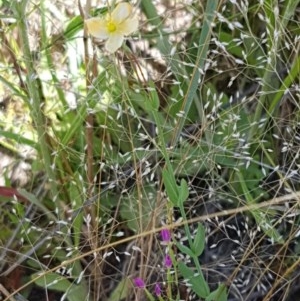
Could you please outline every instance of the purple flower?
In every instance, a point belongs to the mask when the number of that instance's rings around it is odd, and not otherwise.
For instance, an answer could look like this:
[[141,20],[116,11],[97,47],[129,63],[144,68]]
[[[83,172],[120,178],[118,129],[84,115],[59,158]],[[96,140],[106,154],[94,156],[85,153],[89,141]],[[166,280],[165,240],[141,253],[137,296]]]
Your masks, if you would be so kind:
[[134,284],[137,288],[143,289],[145,288],[145,284],[143,280],[144,279],[142,279],[138,277],[133,280]]
[[166,255],[164,261],[164,265],[168,268],[170,268],[172,265],[172,260],[170,256],[171,255]]
[[171,241],[171,234],[169,230],[168,229],[164,229],[162,230],[161,231],[161,235],[162,241],[167,243]]
[[155,286],[154,290],[156,295],[156,296],[160,296],[161,294],[161,288],[159,283],[156,283]]

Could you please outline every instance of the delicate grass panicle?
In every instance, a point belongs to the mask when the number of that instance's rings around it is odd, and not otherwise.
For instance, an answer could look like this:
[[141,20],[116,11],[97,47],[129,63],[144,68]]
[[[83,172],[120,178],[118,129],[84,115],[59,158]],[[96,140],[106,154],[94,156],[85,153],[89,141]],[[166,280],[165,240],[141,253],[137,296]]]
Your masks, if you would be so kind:
[[52,300],[85,301],[150,300],[261,301],[296,300],[300,292],[299,169],[300,113],[299,0],[273,1],[217,1],[164,1],[160,0],[118,1],[15,1],[1,0],[0,5],[1,26],[0,75],[0,292],[2,300]]

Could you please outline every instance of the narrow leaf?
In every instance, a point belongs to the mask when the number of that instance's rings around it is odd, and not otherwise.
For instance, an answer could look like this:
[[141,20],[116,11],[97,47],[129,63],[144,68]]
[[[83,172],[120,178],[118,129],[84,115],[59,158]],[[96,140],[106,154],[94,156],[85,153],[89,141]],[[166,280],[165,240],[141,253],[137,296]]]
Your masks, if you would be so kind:
[[164,169],[162,173],[163,179],[164,184],[167,192],[167,194],[170,200],[173,204],[174,206],[178,206],[178,191],[176,183],[174,179],[174,176],[166,169]]
[[69,280],[62,276],[58,274],[54,273],[47,273],[41,277],[38,273],[31,275],[32,279],[38,278],[34,281],[40,287],[65,293],[66,296],[69,301],[87,300],[86,296],[88,295],[87,289],[86,288],[83,284],[77,285],[73,283],[72,284]]
[[179,195],[178,202],[181,204],[183,204],[187,199],[189,195],[188,185],[186,181],[187,180],[182,179],[181,181],[181,185],[179,187]]
[[227,301],[227,293],[226,288],[224,284],[222,284],[206,298],[205,301]]
[[119,282],[119,283],[113,291],[110,296],[108,300],[109,301],[118,301],[124,299],[128,296],[129,289],[132,284],[131,280],[128,278],[124,278],[124,279]]
[[193,251],[194,253],[197,257],[201,255],[204,249],[205,245],[205,230],[204,226],[200,223],[199,222],[197,232],[195,238],[193,242]]
[[208,285],[204,279],[203,274],[194,274],[193,270],[185,265],[183,262],[179,262],[178,265],[179,270],[184,279],[188,281],[188,282],[191,286],[192,290],[196,293],[198,297],[203,298],[205,298],[209,296],[210,292]]
[[177,242],[176,245],[177,248],[183,253],[190,256],[190,257],[194,257],[194,255],[193,251],[189,248]]

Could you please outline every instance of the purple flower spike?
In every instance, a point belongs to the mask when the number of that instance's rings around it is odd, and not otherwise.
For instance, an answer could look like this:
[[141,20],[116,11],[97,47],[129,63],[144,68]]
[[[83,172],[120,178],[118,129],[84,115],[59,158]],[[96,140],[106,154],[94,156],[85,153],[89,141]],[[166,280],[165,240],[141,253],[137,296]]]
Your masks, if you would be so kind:
[[164,229],[162,230],[161,231],[161,235],[162,241],[167,243],[171,241],[171,234],[169,230],[168,229]]
[[155,286],[154,290],[156,295],[157,296],[161,296],[161,289],[160,284],[156,283]]
[[137,288],[143,289],[145,288],[145,284],[143,280],[144,279],[142,279],[138,277],[133,280],[134,284]]
[[172,260],[170,256],[168,255],[166,255],[164,261],[165,266],[168,268],[172,267]]

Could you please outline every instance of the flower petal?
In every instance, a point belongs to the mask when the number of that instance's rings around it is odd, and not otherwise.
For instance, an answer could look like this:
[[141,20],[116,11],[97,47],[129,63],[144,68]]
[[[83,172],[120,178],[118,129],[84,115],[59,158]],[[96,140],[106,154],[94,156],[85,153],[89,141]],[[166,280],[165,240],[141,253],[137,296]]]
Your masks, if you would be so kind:
[[122,34],[118,33],[113,33],[115,34],[110,34],[108,39],[105,44],[105,47],[107,51],[111,53],[115,52],[118,48],[120,48],[124,40],[124,38]]
[[162,229],[160,233],[161,235],[162,240],[163,242],[167,242],[167,243],[171,241],[171,233],[169,229]]
[[87,19],[86,22],[85,20],[89,33],[96,38],[101,39],[106,39],[109,37],[109,33],[107,29],[107,21],[96,17],[94,18]]
[[156,296],[161,296],[162,291],[161,290],[160,284],[158,283],[156,283],[155,286],[155,292]]
[[138,277],[133,280],[134,284],[137,288],[145,288],[145,284],[143,280],[144,279],[142,279]]
[[132,6],[128,3],[119,3],[115,8],[112,13],[111,16],[112,21],[118,24],[121,23],[129,17],[132,12]]
[[120,29],[119,29],[122,33],[122,34],[126,36],[136,31],[137,31],[138,27],[138,19],[137,17],[133,17],[126,20],[120,24]]
[[172,267],[172,260],[170,256],[171,255],[166,255],[164,261],[165,266],[168,268]]

